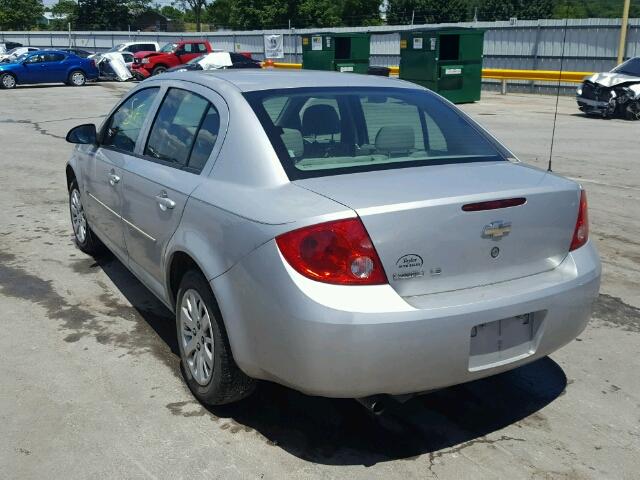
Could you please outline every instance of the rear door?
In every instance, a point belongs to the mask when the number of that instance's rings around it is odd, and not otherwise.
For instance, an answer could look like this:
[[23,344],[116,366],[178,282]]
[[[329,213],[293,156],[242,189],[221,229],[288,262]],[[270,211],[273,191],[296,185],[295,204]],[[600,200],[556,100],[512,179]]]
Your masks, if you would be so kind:
[[94,154],[87,157],[86,174],[84,185],[85,209],[91,226],[108,246],[122,257],[126,257],[126,249],[121,214],[122,208],[123,166],[129,157],[133,154],[145,120],[154,103],[160,89],[154,87],[137,91],[120,104],[105,123],[100,136],[100,143]]
[[178,52],[179,61],[182,64],[186,63],[192,59],[197,57],[207,52],[206,47],[203,43],[184,43]]
[[168,243],[177,228],[189,195],[201,182],[201,173],[218,142],[221,127],[226,130],[228,115],[225,103],[210,90],[190,84],[187,91],[181,82],[167,82],[162,101],[144,142],[140,145],[136,156],[130,157],[125,166],[125,172],[123,217],[125,226],[125,240],[128,248],[130,268],[153,290],[160,295],[164,294],[163,287],[164,273],[163,254]]
[[47,82],[65,82],[67,79],[67,69],[70,65],[64,60],[68,57],[62,53],[45,53],[41,66]]

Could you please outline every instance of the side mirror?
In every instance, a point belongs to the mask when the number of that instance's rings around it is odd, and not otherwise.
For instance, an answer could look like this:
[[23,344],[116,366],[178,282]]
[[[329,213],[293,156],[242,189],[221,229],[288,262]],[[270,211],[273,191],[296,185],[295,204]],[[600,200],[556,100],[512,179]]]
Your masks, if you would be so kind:
[[94,124],[85,124],[74,127],[70,130],[66,136],[66,141],[70,143],[79,144],[97,144],[97,133],[96,128]]

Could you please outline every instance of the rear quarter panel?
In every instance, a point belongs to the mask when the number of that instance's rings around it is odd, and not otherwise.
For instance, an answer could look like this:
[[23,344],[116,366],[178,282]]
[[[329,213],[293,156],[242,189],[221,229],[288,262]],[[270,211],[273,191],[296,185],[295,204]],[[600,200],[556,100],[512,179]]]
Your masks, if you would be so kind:
[[83,59],[79,58],[71,61],[67,70],[67,76],[71,71],[79,69],[83,71],[88,79],[96,79],[99,73],[94,61],[89,59]]

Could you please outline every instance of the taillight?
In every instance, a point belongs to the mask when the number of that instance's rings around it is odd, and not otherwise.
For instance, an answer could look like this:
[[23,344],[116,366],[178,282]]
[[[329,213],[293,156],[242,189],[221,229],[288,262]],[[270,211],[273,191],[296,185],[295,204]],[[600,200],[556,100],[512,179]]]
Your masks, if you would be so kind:
[[572,240],[570,247],[570,252],[586,244],[589,234],[588,213],[587,198],[585,190],[581,190],[578,215]]
[[351,218],[309,226],[282,234],[275,239],[282,254],[290,265],[301,274],[311,279],[327,283],[343,285],[372,285],[387,284],[387,279],[376,251],[364,226],[359,218]]

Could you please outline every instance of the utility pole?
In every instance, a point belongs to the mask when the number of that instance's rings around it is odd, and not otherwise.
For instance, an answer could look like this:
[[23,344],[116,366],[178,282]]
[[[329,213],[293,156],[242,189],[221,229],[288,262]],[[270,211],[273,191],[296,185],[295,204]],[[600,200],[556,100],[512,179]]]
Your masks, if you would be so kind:
[[619,45],[618,49],[617,64],[622,63],[624,59],[626,46],[626,41],[628,26],[628,21],[630,5],[630,0],[625,0],[624,3],[621,25]]

